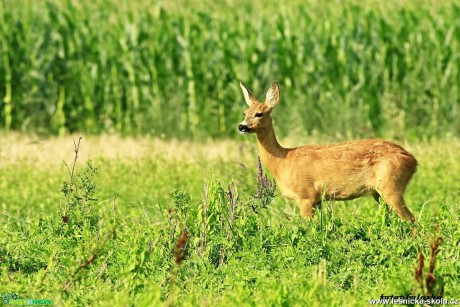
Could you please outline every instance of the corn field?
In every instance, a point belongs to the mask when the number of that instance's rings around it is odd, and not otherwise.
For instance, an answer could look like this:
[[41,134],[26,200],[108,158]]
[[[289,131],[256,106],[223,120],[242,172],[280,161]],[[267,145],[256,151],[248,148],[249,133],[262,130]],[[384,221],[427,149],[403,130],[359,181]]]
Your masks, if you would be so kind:
[[248,2],[242,0],[210,1],[178,1],[174,2],[149,0],[116,1],[102,0],[62,1],[0,0],[0,129],[59,135],[77,131],[91,134],[106,133],[200,139],[235,136],[245,105],[238,84],[241,79],[261,100],[272,81],[278,81],[281,86],[281,102],[274,112],[275,126],[282,136],[293,134],[327,134],[339,137],[384,136],[396,138],[426,138],[449,134],[459,135],[460,129],[460,3],[454,0],[438,1],[322,1],[309,0]]

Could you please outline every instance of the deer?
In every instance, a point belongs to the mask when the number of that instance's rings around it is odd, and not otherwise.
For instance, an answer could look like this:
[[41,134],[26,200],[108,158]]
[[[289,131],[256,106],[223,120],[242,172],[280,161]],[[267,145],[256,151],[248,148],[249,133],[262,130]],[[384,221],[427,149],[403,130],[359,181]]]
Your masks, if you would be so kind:
[[295,200],[299,204],[301,217],[305,219],[314,217],[314,211],[324,200],[328,201],[335,200],[341,201],[354,199],[364,196],[372,196],[379,203],[381,198],[400,218],[413,224],[415,219],[405,203],[403,195],[409,182],[416,171],[418,163],[414,156],[400,146],[390,141],[378,139],[364,139],[325,145],[306,145],[293,148],[285,148],[280,145],[275,135],[271,115],[272,110],[278,102],[280,97],[280,88],[278,83],[274,82],[269,89],[263,102],[258,101],[250,90],[240,83],[245,101],[249,107],[244,113],[245,119],[238,126],[239,132],[243,134],[256,133],[258,148],[262,162],[273,176],[284,198]]

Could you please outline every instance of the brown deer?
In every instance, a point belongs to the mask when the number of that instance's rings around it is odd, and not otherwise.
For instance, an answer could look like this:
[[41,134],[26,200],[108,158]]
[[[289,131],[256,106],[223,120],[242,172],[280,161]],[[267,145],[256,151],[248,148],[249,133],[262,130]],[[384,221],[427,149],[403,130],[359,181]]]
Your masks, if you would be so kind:
[[271,114],[272,109],[278,102],[280,95],[279,85],[275,82],[268,91],[264,103],[259,102],[249,90],[240,82],[245,100],[249,107],[244,113],[246,118],[237,128],[242,133],[255,133],[258,141],[258,146],[263,163],[273,175],[283,195],[287,198],[296,200],[300,207],[301,217],[306,218],[313,216],[315,206],[320,204],[322,200],[348,200],[371,194],[377,202],[380,196],[390,207],[396,211],[400,218],[414,223],[414,217],[405,204],[403,194],[409,182],[417,168],[417,162],[414,156],[396,144],[388,141],[375,139],[361,140],[325,145],[307,145],[294,148],[284,148],[278,142],[273,129]]

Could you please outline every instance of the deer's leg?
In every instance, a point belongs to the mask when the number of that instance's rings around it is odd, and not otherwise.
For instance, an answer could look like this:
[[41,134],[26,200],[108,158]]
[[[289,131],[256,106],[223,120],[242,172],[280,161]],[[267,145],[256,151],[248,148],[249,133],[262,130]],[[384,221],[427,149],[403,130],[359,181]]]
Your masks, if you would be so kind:
[[378,193],[391,208],[396,211],[399,217],[404,220],[414,223],[415,219],[405,203],[403,196],[406,187],[413,173],[405,171],[401,166],[401,165],[393,161],[381,166],[384,167],[380,177],[380,183]]
[[307,218],[311,218],[313,214],[313,211],[314,201],[313,201],[309,199],[300,199],[299,202],[300,211],[302,218],[306,219]]
[[409,222],[414,223],[415,219],[411,212],[406,205],[402,194],[396,193],[386,193],[388,194],[383,193],[383,197],[385,201],[391,208],[395,210],[400,218]]

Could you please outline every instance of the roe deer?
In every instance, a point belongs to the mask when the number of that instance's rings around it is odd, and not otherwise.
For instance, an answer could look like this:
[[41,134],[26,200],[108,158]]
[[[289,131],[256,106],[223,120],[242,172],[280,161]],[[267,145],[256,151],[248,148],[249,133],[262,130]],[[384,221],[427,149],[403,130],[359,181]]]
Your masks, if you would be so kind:
[[315,206],[319,205],[322,199],[331,200],[348,200],[367,195],[372,195],[377,202],[380,196],[393,209],[397,212],[400,218],[414,223],[414,217],[405,204],[403,196],[406,187],[417,168],[417,162],[414,156],[395,143],[383,140],[374,139],[353,141],[320,146],[314,145],[308,145],[295,148],[283,148],[278,142],[274,132],[270,115],[280,96],[279,85],[275,82],[268,91],[264,103],[259,102],[249,90],[240,82],[245,100],[249,107],[244,113],[246,118],[237,128],[242,133],[256,133],[258,142],[258,146],[263,163],[274,176],[283,195],[287,198],[296,200],[300,207],[301,217],[306,218],[312,216]]

